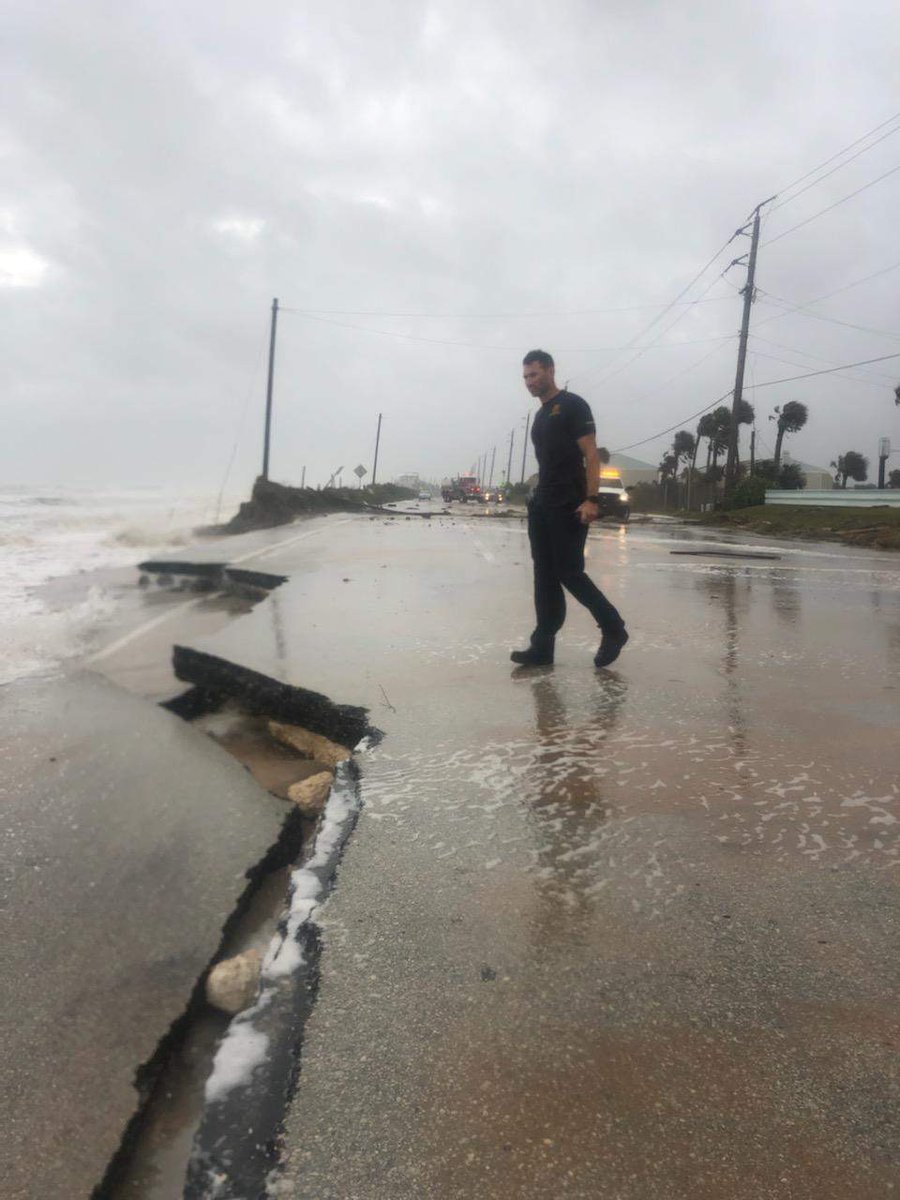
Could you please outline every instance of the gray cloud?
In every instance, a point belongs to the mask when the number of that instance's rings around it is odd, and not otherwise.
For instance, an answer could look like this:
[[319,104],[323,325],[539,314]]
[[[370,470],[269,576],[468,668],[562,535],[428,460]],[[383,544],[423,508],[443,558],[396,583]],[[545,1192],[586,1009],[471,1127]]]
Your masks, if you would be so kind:
[[[259,466],[265,331],[272,295],[293,309],[518,316],[328,316],[377,334],[285,312],[280,325],[273,475],[290,482],[305,464],[312,481],[371,457],[375,412],[385,412],[384,470],[438,476],[462,469],[523,424],[530,401],[519,381],[521,351],[542,344],[594,406],[604,442],[625,446],[671,424],[730,388],[742,272],[731,271],[662,340],[622,371],[623,347],[653,318],[654,310],[596,311],[668,302],[760,201],[890,115],[900,17],[892,4],[850,5],[591,3],[397,4],[368,4],[184,7],[171,4],[18,5],[4,65],[14,84],[6,134],[10,185],[0,227],[15,286],[3,287],[6,424],[1,463],[6,479],[220,482],[237,439],[233,481],[245,487]],[[758,281],[762,291],[803,302],[898,261],[899,174],[761,251]],[[796,314],[778,316],[761,291],[748,383],[785,375],[900,350],[898,270],[834,298],[814,311],[895,334],[891,339]],[[879,434],[900,435],[891,383],[900,377],[900,358],[851,380],[830,376],[750,394],[762,417],[786,398],[810,403],[810,425],[791,445],[798,458],[824,462],[851,445],[873,456]],[[764,242],[900,162],[900,136],[888,139],[766,219]],[[733,248],[690,295],[695,298],[738,250]],[[656,462],[666,438],[634,451]]]

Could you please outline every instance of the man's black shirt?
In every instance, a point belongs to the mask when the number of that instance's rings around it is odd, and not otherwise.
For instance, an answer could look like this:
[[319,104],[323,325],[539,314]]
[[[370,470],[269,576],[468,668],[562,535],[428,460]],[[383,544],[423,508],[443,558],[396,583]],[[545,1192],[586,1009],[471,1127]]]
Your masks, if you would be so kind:
[[589,405],[581,396],[562,390],[556,397],[542,404],[533,421],[531,434],[539,469],[539,476],[535,495],[541,504],[551,507],[576,507],[585,500],[587,492],[586,471],[582,452],[578,444],[578,439],[595,431],[595,425]]

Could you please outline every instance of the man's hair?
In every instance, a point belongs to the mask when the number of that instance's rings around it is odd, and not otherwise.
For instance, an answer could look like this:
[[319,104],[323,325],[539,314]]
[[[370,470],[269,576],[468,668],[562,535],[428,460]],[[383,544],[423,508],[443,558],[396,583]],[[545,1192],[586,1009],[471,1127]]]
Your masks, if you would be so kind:
[[535,363],[546,369],[555,367],[554,358],[547,352],[538,349],[530,351],[526,354],[523,360],[523,365],[527,365]]

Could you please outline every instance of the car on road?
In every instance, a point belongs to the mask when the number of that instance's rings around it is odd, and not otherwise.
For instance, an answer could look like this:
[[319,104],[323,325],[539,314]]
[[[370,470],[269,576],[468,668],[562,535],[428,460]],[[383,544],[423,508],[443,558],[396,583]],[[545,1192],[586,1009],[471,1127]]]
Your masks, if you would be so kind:
[[598,492],[600,503],[600,518],[611,517],[627,523],[630,516],[630,497],[624,485],[618,470],[613,468],[606,467],[601,468]]
[[484,491],[483,498],[486,503],[504,503],[506,500],[506,495],[502,490],[494,488],[489,488]]
[[430,501],[432,498],[430,491],[421,490],[418,494],[418,501]]

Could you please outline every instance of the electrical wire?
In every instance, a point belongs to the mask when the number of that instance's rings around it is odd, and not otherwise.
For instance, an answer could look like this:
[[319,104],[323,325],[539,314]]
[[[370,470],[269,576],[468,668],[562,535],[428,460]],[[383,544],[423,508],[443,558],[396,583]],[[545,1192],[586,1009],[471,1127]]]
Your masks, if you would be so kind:
[[[892,359],[900,358],[900,352],[879,357],[789,377],[746,385],[744,390],[755,390],[775,385],[833,373],[842,370]],[[729,390],[695,413],[682,419],[668,428],[628,445],[618,448],[610,453],[620,453],[646,444],[660,438],[707,413],[728,397],[733,395],[733,388]]]
[[[793,311],[797,311],[825,301],[833,297],[900,268],[900,260],[867,275],[835,289],[830,292],[799,304],[772,296],[773,299],[779,299],[783,303],[789,305]],[[765,296],[770,294],[763,289],[757,288],[758,292]],[[765,323],[778,318],[774,316],[766,319]]]
[[[750,334],[751,340],[769,346],[816,361],[822,362],[832,365],[838,365],[834,360],[800,349],[782,344],[760,336],[754,332]],[[879,379],[894,384],[894,377],[884,373],[868,372],[865,377],[871,382],[876,383]],[[792,365],[803,365],[801,364],[788,364]],[[861,380],[864,376],[858,376]]]
[[369,316],[389,318],[459,320],[479,319],[529,319],[539,317],[561,317],[598,315],[669,308],[677,304],[692,305],[698,303],[717,303],[729,297],[713,297],[702,301],[680,301],[589,309],[506,312],[493,313],[411,312],[372,310],[320,310],[279,307],[279,311],[311,316]]
[[[500,351],[507,354],[518,352],[514,346],[434,338],[397,331],[379,329],[338,321],[290,308],[280,307],[278,312],[288,312],[319,323],[360,332],[411,341],[437,345]],[[563,353],[582,353],[615,352],[632,348],[630,343],[624,346],[596,347],[575,347],[563,348]],[[713,338],[696,339],[665,344],[656,343],[641,349],[662,348],[686,345],[703,344],[716,340],[725,340],[732,335],[719,335]]]
[[824,375],[831,374],[844,370],[890,360],[900,358],[900,351],[892,354],[823,369],[798,375],[764,382],[747,386],[746,390],[752,390]]
[[[812,319],[837,325],[857,331],[890,338],[894,340],[900,340],[900,333],[894,331],[880,330],[845,321],[825,314],[810,311],[804,306],[796,306],[758,288],[763,298],[758,302],[783,309],[778,315],[799,315]],[[759,323],[757,327],[767,323],[773,317]]]
[[248,376],[247,383],[247,388],[241,405],[235,430],[235,438],[225,470],[217,498],[214,523],[218,524],[225,490],[233,466],[240,442],[240,436],[250,400],[256,388],[256,383],[261,366],[268,336],[268,329],[261,335],[257,354],[254,365]]
[[710,411],[728,397],[732,395],[733,389],[729,389],[715,400],[693,414],[684,418],[670,427],[646,438],[611,451],[612,454],[622,453],[646,444],[670,433]]
[[859,188],[822,209],[802,221],[763,243],[762,247],[769,246],[810,223],[891,176],[900,170],[899,163],[881,175],[863,185]]
[[[652,341],[645,347],[640,347],[636,345],[636,338],[621,349],[624,351],[634,350],[636,352],[632,356],[619,366],[613,369],[609,369],[597,379],[597,383],[601,383],[620,374],[640,358],[646,350],[651,349],[660,344],[660,339],[680,322],[689,312],[691,308],[687,308],[680,314],[661,331],[657,338]],[[598,367],[586,371],[575,377],[577,380],[582,381],[593,376],[597,370],[603,370],[603,367]],[[703,298],[706,294],[722,277],[722,274],[709,283],[704,291],[698,299],[690,304],[703,302]],[[653,326],[667,314],[663,313],[652,322],[639,336],[645,336]],[[693,286],[693,283],[699,279],[703,272],[701,272],[689,286]],[[669,312],[674,306],[674,302],[669,307]],[[727,243],[721,248],[723,249],[729,244]],[[710,264],[707,264],[705,271]],[[717,253],[721,254],[721,250]],[[733,335],[726,335],[730,337]]]
[[[850,375],[842,373],[837,377],[878,389],[882,394],[885,390],[885,384],[857,375]],[[806,364],[793,362],[780,357],[765,353],[761,351],[756,352],[758,358],[796,367]],[[749,385],[748,390],[754,387],[760,385]]]
[[900,111],[831,157],[821,164],[775,194],[779,197],[786,197],[774,206],[771,211],[776,211],[862,155],[884,140],[900,131],[900,125],[897,125],[844,161],[838,164],[825,174],[820,176],[790,196],[784,196],[799,184],[804,182],[843,155],[887,126],[900,119]]

